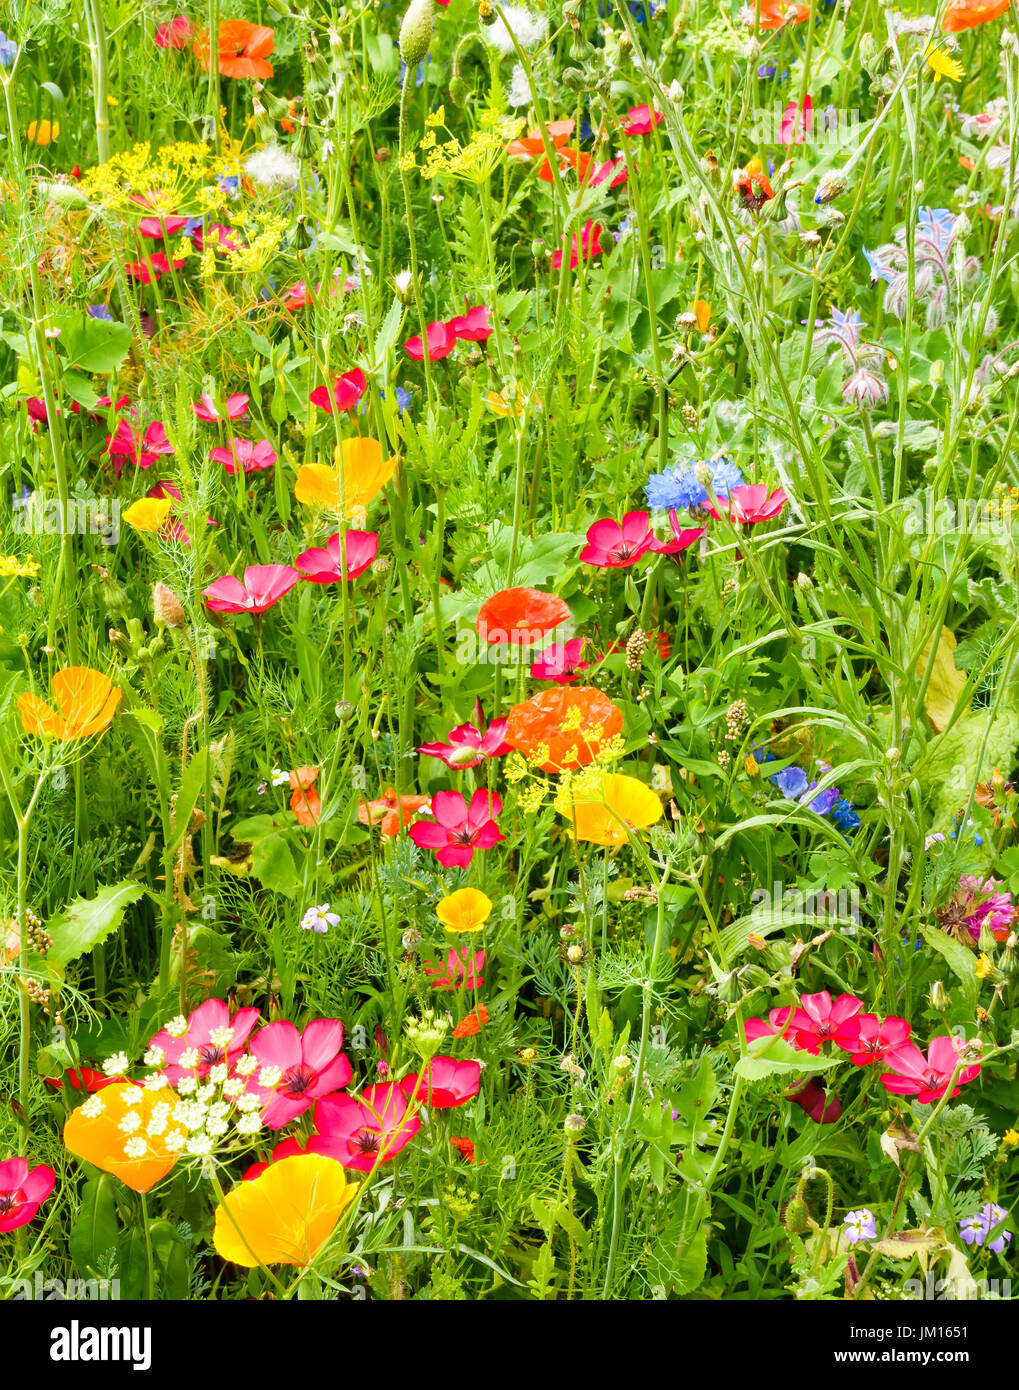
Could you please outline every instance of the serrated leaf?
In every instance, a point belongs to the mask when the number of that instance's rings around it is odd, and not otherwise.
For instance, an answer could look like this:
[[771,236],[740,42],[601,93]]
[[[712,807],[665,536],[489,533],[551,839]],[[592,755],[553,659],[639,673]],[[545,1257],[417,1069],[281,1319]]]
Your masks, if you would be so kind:
[[119,926],[126,908],[144,895],[146,890],[142,884],[131,881],[124,881],[101,889],[94,899],[79,899],[67,907],[48,927],[53,943],[47,954],[49,959],[61,965],[66,965],[105,941]]

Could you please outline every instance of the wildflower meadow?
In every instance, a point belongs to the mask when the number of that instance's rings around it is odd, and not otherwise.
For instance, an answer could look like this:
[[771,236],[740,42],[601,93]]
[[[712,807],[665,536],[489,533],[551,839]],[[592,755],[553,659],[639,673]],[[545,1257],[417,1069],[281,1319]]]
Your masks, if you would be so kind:
[[[858,1318],[885,1304],[908,1332],[909,1304],[1011,1300],[1019,1175],[1019,26],[1016,0],[526,0],[131,0],[7,0],[0,21],[0,1298],[89,1302],[831,1302]],[[66,1356],[88,1359],[78,1321]]]

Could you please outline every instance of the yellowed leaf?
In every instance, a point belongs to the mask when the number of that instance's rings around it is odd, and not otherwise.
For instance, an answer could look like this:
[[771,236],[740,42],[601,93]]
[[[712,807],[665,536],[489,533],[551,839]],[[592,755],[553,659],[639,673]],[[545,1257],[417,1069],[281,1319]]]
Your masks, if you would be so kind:
[[[956,638],[949,628],[943,626],[938,643],[932,674],[924,696],[928,717],[935,731],[941,732],[948,726],[967,678],[966,673],[956,669],[954,654],[957,645]],[[916,668],[918,677],[923,678],[930,658],[931,645],[928,641],[920,657]],[[970,707],[968,702],[960,714],[966,713]]]

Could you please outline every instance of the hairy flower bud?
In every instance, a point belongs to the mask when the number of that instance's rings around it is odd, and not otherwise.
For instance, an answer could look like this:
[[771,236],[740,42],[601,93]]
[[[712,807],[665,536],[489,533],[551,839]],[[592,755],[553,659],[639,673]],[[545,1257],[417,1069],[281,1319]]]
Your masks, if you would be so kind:
[[401,57],[409,69],[416,68],[425,58],[432,41],[434,30],[434,0],[411,0],[402,22],[399,34],[399,49]]
[[161,582],[156,582],[152,592],[153,615],[156,622],[174,628],[184,628],[187,623],[186,615],[180,601],[172,590]]

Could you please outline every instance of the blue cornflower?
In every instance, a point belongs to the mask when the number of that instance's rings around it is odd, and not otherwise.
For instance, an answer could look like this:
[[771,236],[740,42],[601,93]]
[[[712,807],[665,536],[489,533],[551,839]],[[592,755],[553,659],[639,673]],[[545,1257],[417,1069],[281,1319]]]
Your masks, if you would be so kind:
[[854,830],[860,826],[861,822],[859,817],[855,811],[851,802],[844,798],[839,796],[834,803],[829,813],[833,822],[840,830],[847,831]]
[[4,32],[0,30],[0,66],[7,68],[13,66],[18,52],[18,46],[16,42],[8,38]]
[[[826,816],[830,814],[839,797],[838,788],[832,787],[815,796],[807,803],[810,809],[820,816]],[[812,790],[817,784],[815,779],[807,790]]]
[[722,457],[711,462],[713,478],[713,490],[716,496],[723,498],[727,497],[730,489],[743,485],[744,477],[739,467],[727,458]]
[[[645,497],[652,510],[687,509],[693,510],[707,504],[707,492],[697,478],[695,468],[675,465],[663,473],[650,475],[645,488]],[[720,458],[709,462],[712,472],[712,487],[716,497],[727,498],[730,488],[742,485],[743,476],[739,468],[728,459]]]

